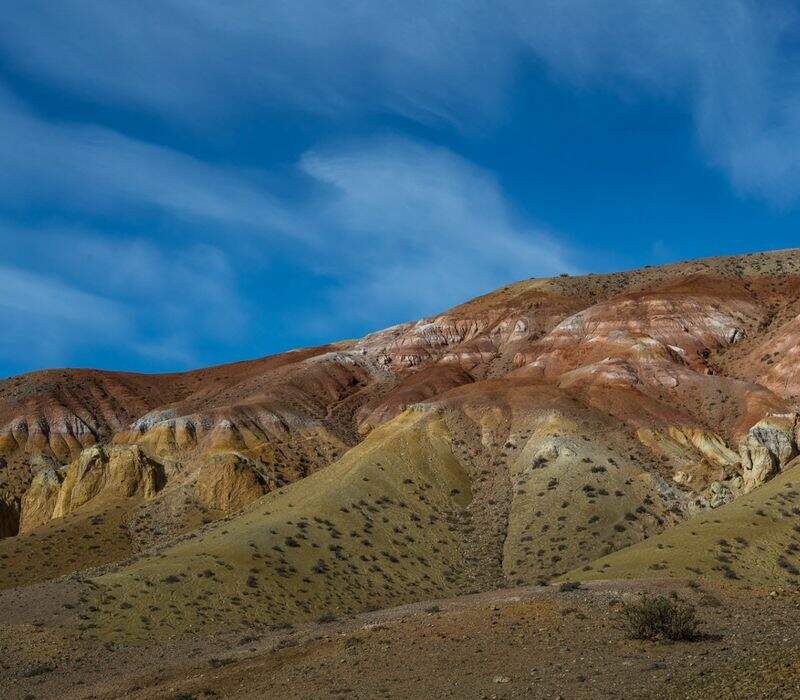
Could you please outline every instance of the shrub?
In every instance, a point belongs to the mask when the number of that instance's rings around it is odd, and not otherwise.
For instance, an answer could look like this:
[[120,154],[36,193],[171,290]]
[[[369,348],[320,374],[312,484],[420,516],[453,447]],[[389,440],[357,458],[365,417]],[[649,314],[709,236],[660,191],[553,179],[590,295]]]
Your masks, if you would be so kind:
[[321,624],[327,624],[332,623],[337,621],[337,617],[332,613],[328,612],[323,614],[318,618],[317,617],[317,622]]
[[231,658],[211,658],[209,661],[209,665],[214,668],[218,668],[226,666],[232,664],[235,660]]
[[560,584],[559,588],[559,592],[568,592],[576,590],[580,590],[581,586],[580,582],[567,581]]
[[660,638],[675,641],[691,641],[700,638],[700,622],[697,618],[693,606],[684,603],[672,601],[662,595],[651,599],[644,593],[639,602],[625,604],[622,611],[623,620],[630,638],[646,640],[655,640]]
[[46,674],[53,672],[54,668],[48,664],[40,664],[32,667],[24,671],[20,675],[24,678],[31,678]]

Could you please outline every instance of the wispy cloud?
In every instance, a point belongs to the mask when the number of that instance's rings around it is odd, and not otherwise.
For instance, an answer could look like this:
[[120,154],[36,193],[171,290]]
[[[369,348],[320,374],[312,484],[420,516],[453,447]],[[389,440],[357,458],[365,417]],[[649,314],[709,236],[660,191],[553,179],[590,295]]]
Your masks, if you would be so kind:
[[424,118],[451,118],[481,90],[488,99],[507,83],[508,50],[487,40],[502,12],[474,0],[446,0],[436,3],[409,0],[401,3],[352,0],[336,3],[311,0],[222,3],[212,0],[144,0],[134,3],[109,3],[98,0],[65,0],[56,6],[44,0],[33,0],[5,17],[0,30],[0,45],[11,64],[91,99],[115,100],[173,116],[196,117],[198,110],[213,118],[243,108],[271,106],[281,109],[296,107],[329,113],[358,109],[391,109]]
[[552,235],[516,218],[494,177],[450,151],[408,139],[386,138],[362,140],[309,152],[300,163],[306,173],[327,187],[326,193],[310,205],[319,226],[328,228],[324,253],[314,257],[323,270],[338,280],[333,295],[336,313],[381,320],[415,317],[441,310],[514,279],[572,270],[571,252]]
[[[36,336],[42,363],[69,361],[86,342],[124,344],[134,355],[184,365],[203,360],[205,345],[243,337],[256,314],[237,287],[241,274],[258,275],[252,250],[265,257],[274,248],[325,283],[326,315],[338,321],[325,334],[337,334],[347,318],[378,325],[434,312],[513,279],[573,270],[576,257],[565,239],[520,216],[493,175],[450,150],[405,137],[358,138],[341,144],[324,139],[298,159],[249,169],[135,138],[97,123],[58,121],[33,110],[0,84],[0,204],[8,225],[0,226],[0,240],[26,243],[10,246],[2,267],[0,317],[6,331],[0,350],[7,358]],[[188,125],[208,135],[257,113],[267,129],[274,112],[305,110],[331,126],[360,124],[347,133],[369,133],[369,115],[395,113],[433,125],[491,128],[511,99],[518,72],[538,61],[554,79],[579,89],[622,91],[627,97],[654,96],[682,105],[695,124],[697,139],[712,166],[725,173],[737,191],[788,206],[800,200],[800,87],[792,66],[798,55],[800,21],[788,2],[758,3],[754,0],[646,2],[623,0],[459,1],[375,3],[348,0],[334,4],[312,0],[221,3],[214,0],[144,0],[134,3],[93,0],[29,1],[6,13],[0,27],[0,60],[4,69],[57,96],[69,94],[89,110],[99,104],[130,115],[156,114],[176,129]],[[300,194],[269,185],[283,177],[307,186]]]
[[41,318],[48,318],[97,330],[104,326],[112,333],[125,328],[125,317],[120,306],[102,297],[81,291],[51,278],[9,267],[0,267],[0,308],[15,314],[19,313]]
[[737,191],[787,205],[800,198],[800,83],[795,67],[799,58],[800,18],[796,5],[788,2],[765,3],[749,0],[642,2],[627,0],[599,3],[588,0],[550,0],[537,4],[535,11],[519,5],[513,13],[517,36],[560,77],[577,85],[616,90],[642,90],[684,103],[694,119],[698,140],[713,166],[725,172]]
[[33,114],[6,92],[0,82],[0,122],[3,128],[0,143],[0,203],[7,209],[16,209],[30,204],[39,205],[44,200],[68,210],[89,212],[93,214],[113,214],[124,210],[164,212],[179,219],[210,222],[220,225],[279,230],[287,234],[293,230],[282,209],[265,191],[249,180],[248,174],[237,169],[211,165],[178,151],[127,137],[111,130],[91,125],[72,125],[50,122]]
[[210,343],[226,344],[241,339],[248,315],[248,303],[237,293],[235,277],[225,254],[209,245],[194,245],[179,250],[144,239],[105,236],[81,230],[22,229],[4,224],[0,228],[0,243],[6,251],[17,251],[13,264],[0,266],[0,326],[5,330],[0,339],[0,363],[20,369],[69,364],[105,349],[127,365],[149,366],[165,369],[190,366],[204,361],[203,348]]
[[138,326],[153,325],[159,336],[169,336],[179,331],[189,336],[219,340],[240,334],[247,320],[248,305],[236,292],[236,274],[226,254],[216,246],[200,243],[182,245],[120,235],[112,236],[73,230],[38,231],[39,261],[47,260],[49,270],[58,269],[61,276],[73,284],[80,285],[94,293],[116,299],[135,310]]
[[[501,0],[489,4],[472,0],[382,2],[299,0],[295,2],[221,3],[214,0],[147,0],[135,3],[110,3],[97,0],[30,1],[6,14],[0,28],[0,52],[6,62],[36,79],[94,100],[143,108],[195,126],[248,110],[307,109],[340,117],[353,112],[393,111],[419,119],[479,123],[501,114],[523,60],[538,58],[558,77],[580,86],[645,89],[682,102],[694,117],[698,139],[713,166],[724,171],[739,191],[785,204],[800,198],[800,88],[796,74],[800,28],[796,7],[788,1],[726,0],[699,1],[577,0]],[[184,200],[205,199],[209,208],[226,208],[205,190],[188,188]]]
[[58,364],[62,358],[74,352],[77,344],[94,342],[97,337],[126,337],[131,331],[126,308],[106,297],[88,293],[49,276],[2,265],[0,269],[0,324],[4,330],[0,337],[0,360],[23,367]]

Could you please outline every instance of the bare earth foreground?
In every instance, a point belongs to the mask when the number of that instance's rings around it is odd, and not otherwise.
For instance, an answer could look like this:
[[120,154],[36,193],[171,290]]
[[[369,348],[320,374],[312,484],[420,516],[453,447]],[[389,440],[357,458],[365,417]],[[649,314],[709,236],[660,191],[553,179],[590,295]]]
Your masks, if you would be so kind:
[[[0,698],[407,697],[700,697],[800,697],[800,255],[800,249],[676,264],[621,273],[520,281],[435,316],[349,340],[239,363],[168,375],[143,375],[79,369],[46,370],[0,381]],[[622,609],[645,592],[692,603],[702,623],[702,637],[690,642],[635,641],[622,628]]]
[[21,613],[31,624],[5,626],[1,650],[0,687],[7,698],[58,697],[93,698],[334,697],[617,698],[649,697],[686,698],[715,697],[756,698],[796,698],[800,692],[800,598],[795,594],[690,587],[679,581],[648,581],[646,589],[660,593],[673,591],[696,604],[704,621],[704,638],[697,642],[657,643],[630,641],[617,626],[620,602],[642,592],[642,582],[595,582],[575,591],[560,593],[555,586],[508,589],[367,613],[323,624],[311,623],[249,634],[234,633],[133,647],[92,644],[66,631],[42,628],[37,618],[50,619],[46,589],[27,592],[20,600],[23,606],[44,604],[41,614]]

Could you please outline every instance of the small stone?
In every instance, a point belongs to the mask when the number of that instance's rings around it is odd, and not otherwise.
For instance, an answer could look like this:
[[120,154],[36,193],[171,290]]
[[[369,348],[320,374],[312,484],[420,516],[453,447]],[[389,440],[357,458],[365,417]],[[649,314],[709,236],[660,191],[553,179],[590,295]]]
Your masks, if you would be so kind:
[[508,683],[512,680],[510,678],[506,676],[502,676],[498,675],[493,678],[493,682],[495,683],[502,684]]

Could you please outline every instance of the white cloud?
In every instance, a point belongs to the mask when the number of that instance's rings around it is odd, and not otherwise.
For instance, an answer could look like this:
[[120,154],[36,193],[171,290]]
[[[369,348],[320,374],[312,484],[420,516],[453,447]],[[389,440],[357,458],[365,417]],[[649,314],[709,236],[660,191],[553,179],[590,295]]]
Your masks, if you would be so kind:
[[87,328],[107,327],[112,333],[125,327],[124,314],[119,306],[110,300],[78,290],[51,278],[10,267],[0,266],[0,308],[15,314],[20,313],[78,325]]
[[118,212],[124,208],[165,212],[176,218],[191,221],[206,221],[221,225],[280,230],[285,233],[294,232],[293,224],[285,219],[283,209],[262,189],[248,179],[247,174],[236,169],[210,165],[178,151],[130,138],[110,130],[94,126],[51,123],[32,114],[4,91],[0,83],[0,201],[8,208],[44,201],[59,204],[65,208],[97,214]]
[[210,341],[225,346],[241,339],[249,316],[249,306],[236,291],[235,275],[223,251],[207,245],[191,245],[183,249],[170,248],[145,239],[131,239],[76,230],[23,229],[0,225],[0,243],[6,251],[17,251],[14,264],[0,267],[0,326],[5,330],[0,340],[0,360],[21,367],[73,364],[78,357],[102,351],[109,352],[126,362],[167,369],[205,363],[203,351]]
[[[293,177],[303,176],[313,185],[302,199],[280,199],[245,173],[229,168],[212,166],[175,151],[122,136],[108,130],[51,123],[29,112],[5,92],[0,94],[4,139],[0,140],[0,204],[33,212],[50,207],[75,215],[136,221],[143,209],[160,211],[167,221],[189,222],[183,234],[132,237],[104,223],[102,234],[74,227],[0,227],[0,239],[16,257],[20,270],[42,275],[42,280],[87,296],[76,308],[90,309],[96,300],[98,314],[110,304],[126,327],[116,334],[87,334],[86,323],[51,317],[49,361],[68,361],[70,349],[115,342],[138,356],[190,364],[205,341],[223,342],[240,337],[250,312],[237,292],[231,257],[252,273],[253,260],[242,258],[242,233],[293,252],[298,265],[323,276],[332,286],[329,314],[340,321],[328,331],[337,335],[348,321],[377,326],[440,310],[512,279],[570,269],[565,250],[550,236],[515,219],[497,182],[488,174],[448,150],[401,138],[367,139],[305,153]],[[181,242],[197,241],[196,226],[213,245]]]
[[411,318],[439,311],[512,280],[573,270],[568,249],[551,236],[516,219],[496,181],[490,175],[450,151],[406,139],[388,138],[360,141],[307,153],[301,161],[305,172],[328,187],[326,196],[310,204],[321,226],[333,231],[324,240],[324,248],[315,255],[319,269],[336,277],[335,306],[338,314],[380,320]]
[[87,232],[57,230],[37,232],[41,252],[52,261],[48,266],[76,284],[82,285],[93,292],[110,296],[134,308],[141,325],[144,321],[156,322],[163,336],[178,331],[217,340],[239,335],[246,322],[247,305],[236,292],[235,273],[225,253],[216,246],[198,243],[184,245],[158,244],[150,240],[116,235],[100,235]]
[[108,298],[88,293],[51,277],[12,267],[2,266],[0,270],[0,325],[4,331],[0,335],[0,358],[16,364],[22,360],[29,366],[61,364],[75,349],[76,343],[90,344],[100,337],[124,337],[131,331],[124,307]]
[[367,104],[369,109],[391,109],[423,117],[452,117],[479,89],[489,99],[507,82],[507,48],[488,40],[499,15],[494,9],[474,0],[384,2],[303,0],[221,3],[216,0],[143,0],[133,3],[110,3],[99,0],[64,0],[56,5],[45,0],[28,0],[24,6],[6,14],[0,28],[0,44],[11,64],[88,97],[142,106],[163,114],[195,118],[199,110],[215,116],[255,105],[270,107],[277,96],[279,109],[294,105],[323,112],[336,112]]
[[800,24],[797,8],[788,3],[761,3],[751,0],[644,2],[628,0],[600,3],[589,0],[549,0],[538,4],[533,12],[523,6],[517,8],[514,19],[519,38],[561,78],[581,86],[598,86],[610,90],[641,89],[686,103],[694,118],[698,140],[708,155],[711,164],[726,173],[737,191],[786,205],[800,196],[800,78],[796,70]]
[[[381,2],[307,0],[221,3],[216,0],[144,0],[134,3],[110,3],[99,0],[29,0],[5,14],[0,30],[0,50],[8,64],[40,80],[94,100],[148,109],[187,124],[218,123],[221,116],[296,107],[334,115],[391,110],[423,120],[441,119],[470,124],[501,115],[523,58],[536,57],[563,79],[580,86],[644,89],[681,101],[694,116],[699,141],[714,166],[722,170],[741,192],[788,204],[800,196],[800,90],[796,68],[800,31],[797,9],[788,1],[764,3],[756,0],[608,0],[499,0],[493,3],[464,0]],[[184,201],[209,199],[208,189],[185,191]],[[207,208],[226,208],[212,196]]]

